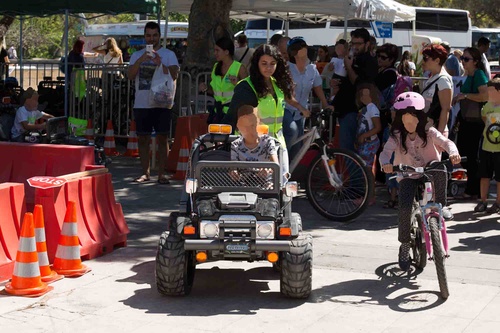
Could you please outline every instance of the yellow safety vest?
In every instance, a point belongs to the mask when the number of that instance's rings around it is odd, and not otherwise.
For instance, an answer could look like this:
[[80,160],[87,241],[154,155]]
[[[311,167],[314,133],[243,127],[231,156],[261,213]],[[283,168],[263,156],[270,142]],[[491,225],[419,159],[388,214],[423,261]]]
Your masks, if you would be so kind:
[[258,102],[258,110],[260,121],[269,127],[269,135],[276,137],[279,140],[283,147],[286,147],[285,141],[282,132],[282,128],[285,105],[285,97],[283,92],[276,84],[276,80],[271,76],[271,81],[276,94],[277,100],[270,94],[264,97],[259,97],[249,76],[243,80],[247,81],[249,85],[257,96]]
[[228,104],[225,106],[223,106],[223,111],[226,115],[230,103],[234,93],[234,89],[235,85],[232,84],[229,77],[232,76],[238,77],[238,75],[241,65],[242,64],[234,60],[224,77],[219,76],[214,74],[218,63],[214,65],[211,75],[211,80],[210,84],[214,93],[214,98],[216,102],[220,102],[222,104]]

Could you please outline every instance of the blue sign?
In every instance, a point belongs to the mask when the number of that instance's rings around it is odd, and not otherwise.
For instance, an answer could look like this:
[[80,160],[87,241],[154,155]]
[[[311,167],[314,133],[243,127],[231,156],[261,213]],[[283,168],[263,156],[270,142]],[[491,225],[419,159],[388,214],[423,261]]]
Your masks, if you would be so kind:
[[375,35],[375,37],[380,38],[392,38],[393,26],[394,25],[390,22],[372,21],[370,23]]

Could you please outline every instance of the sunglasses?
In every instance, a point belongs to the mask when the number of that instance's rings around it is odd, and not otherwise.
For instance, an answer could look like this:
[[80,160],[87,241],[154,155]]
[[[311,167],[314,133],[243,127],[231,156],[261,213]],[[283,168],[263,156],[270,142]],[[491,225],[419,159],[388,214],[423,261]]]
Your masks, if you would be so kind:
[[303,37],[301,36],[296,36],[298,37],[294,37],[287,42],[287,47],[298,43],[302,43],[307,45]]
[[473,58],[472,58],[461,56],[460,58],[463,62],[467,62],[471,60],[473,60]]
[[377,57],[385,61],[386,60],[390,58],[387,56],[385,56],[378,54]]

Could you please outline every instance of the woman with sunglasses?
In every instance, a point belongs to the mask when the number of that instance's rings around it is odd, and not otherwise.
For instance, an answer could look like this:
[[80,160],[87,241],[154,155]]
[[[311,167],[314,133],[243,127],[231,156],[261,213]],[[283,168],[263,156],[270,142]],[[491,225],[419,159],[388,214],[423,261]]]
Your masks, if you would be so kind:
[[284,137],[282,132],[285,104],[287,103],[298,109],[305,116],[309,116],[309,111],[298,103],[293,96],[293,80],[287,66],[285,61],[276,47],[271,45],[264,44],[258,47],[255,51],[252,58],[249,72],[249,76],[242,80],[236,85],[229,109],[222,122],[223,123],[232,125],[235,130],[238,109],[243,105],[250,105],[258,108],[258,114],[261,122],[269,127],[269,135],[278,138],[283,147],[286,147]]
[[[467,77],[460,89],[461,92],[455,97],[454,103],[467,99],[471,101],[483,103],[487,101],[488,97],[487,83],[488,79],[485,73],[484,63],[481,60],[481,53],[476,47],[464,48],[463,55],[461,58]],[[458,123],[457,146],[462,154],[466,156],[477,156],[477,154],[484,127],[484,123],[480,117],[476,120],[470,119],[466,119],[463,114],[463,109],[458,113]],[[467,170],[468,175],[466,188],[461,198],[464,199],[473,199],[479,195],[480,187],[480,180],[478,177],[478,164],[476,158],[470,158],[464,166]]]
[[[316,95],[319,99],[323,108],[334,109],[328,103],[322,88],[322,79],[315,65],[311,64],[307,56],[308,46],[304,40],[300,37],[295,37],[288,42],[287,51],[289,60],[288,64],[294,84],[294,90],[293,92],[295,100],[302,106],[306,107],[308,103],[311,91],[314,91]],[[301,143],[293,144],[304,132],[305,117],[309,115],[301,113],[299,109],[288,102],[285,107],[283,122],[283,132],[291,161],[301,148]]]

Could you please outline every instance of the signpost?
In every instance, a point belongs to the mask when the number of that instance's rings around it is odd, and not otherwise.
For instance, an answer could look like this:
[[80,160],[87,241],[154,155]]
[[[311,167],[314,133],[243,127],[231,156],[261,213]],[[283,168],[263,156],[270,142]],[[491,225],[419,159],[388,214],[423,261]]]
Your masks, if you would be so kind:
[[374,21],[370,21],[370,24],[375,35],[375,37],[380,38],[392,38],[393,24],[389,22]]

